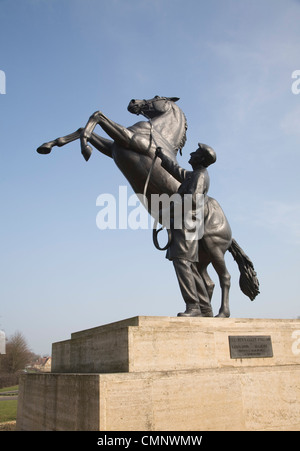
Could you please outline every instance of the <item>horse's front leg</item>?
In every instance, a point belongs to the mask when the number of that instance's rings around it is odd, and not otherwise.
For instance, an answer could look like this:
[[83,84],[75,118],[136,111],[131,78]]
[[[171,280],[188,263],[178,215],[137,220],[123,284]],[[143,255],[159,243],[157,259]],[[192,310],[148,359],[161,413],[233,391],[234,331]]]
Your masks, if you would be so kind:
[[54,146],[62,147],[64,145],[76,140],[77,139],[79,139],[83,130],[83,128],[79,128],[78,130],[73,133],[70,134],[63,137],[58,138],[54,140],[43,144],[39,147],[37,148],[37,152],[41,154],[49,154]]
[[[63,137],[60,137],[52,141],[42,144],[37,150],[38,153],[43,154],[49,154],[54,146],[62,147],[63,146],[80,138],[84,128],[80,128],[75,132],[70,134]],[[89,142],[98,150],[102,153],[112,158],[112,154],[111,150],[112,148],[113,142],[96,134],[97,133],[91,133],[91,136],[89,138]],[[89,155],[83,155],[87,161],[89,157],[91,153],[91,151]]]
[[96,125],[100,125],[103,130],[115,141],[115,143],[125,148],[129,148],[133,134],[133,132],[122,126],[108,119],[102,112],[98,111],[89,118],[89,119],[86,125],[80,136],[82,153],[85,158],[89,156],[92,150],[88,143],[90,140],[91,136]]

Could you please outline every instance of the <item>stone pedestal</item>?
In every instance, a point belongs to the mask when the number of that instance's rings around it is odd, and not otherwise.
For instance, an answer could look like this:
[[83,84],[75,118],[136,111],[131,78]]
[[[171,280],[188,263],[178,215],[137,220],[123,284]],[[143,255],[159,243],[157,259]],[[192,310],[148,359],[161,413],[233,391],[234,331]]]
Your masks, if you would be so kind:
[[[71,334],[71,339],[53,344],[52,355],[52,374],[23,374],[20,383],[17,422],[17,430],[45,430],[158,431],[260,430],[300,430],[300,342],[300,320],[285,320],[155,317],[137,317]],[[232,359],[233,343],[237,343],[237,339],[232,340],[230,346],[229,337],[238,337],[238,346],[247,357]],[[264,339],[270,340],[271,351],[265,352]]]

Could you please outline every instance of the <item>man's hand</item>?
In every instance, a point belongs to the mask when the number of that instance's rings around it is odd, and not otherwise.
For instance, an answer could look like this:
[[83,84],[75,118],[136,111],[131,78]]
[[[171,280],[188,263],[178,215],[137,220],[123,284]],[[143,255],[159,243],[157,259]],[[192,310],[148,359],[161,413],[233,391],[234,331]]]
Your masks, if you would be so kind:
[[160,158],[161,159],[163,158],[163,154],[164,155],[161,147],[157,147],[156,149],[155,156]]

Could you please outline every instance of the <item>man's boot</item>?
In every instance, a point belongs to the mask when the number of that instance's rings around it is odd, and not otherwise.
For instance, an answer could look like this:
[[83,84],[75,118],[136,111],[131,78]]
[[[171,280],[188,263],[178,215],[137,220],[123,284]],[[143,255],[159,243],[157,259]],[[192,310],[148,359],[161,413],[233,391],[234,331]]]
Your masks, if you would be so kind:
[[203,318],[204,317],[213,317],[213,313],[212,309],[208,309],[204,310],[203,307],[201,310]]
[[200,317],[204,316],[201,314],[200,306],[196,304],[187,304],[186,311],[182,313],[178,313],[177,317]]

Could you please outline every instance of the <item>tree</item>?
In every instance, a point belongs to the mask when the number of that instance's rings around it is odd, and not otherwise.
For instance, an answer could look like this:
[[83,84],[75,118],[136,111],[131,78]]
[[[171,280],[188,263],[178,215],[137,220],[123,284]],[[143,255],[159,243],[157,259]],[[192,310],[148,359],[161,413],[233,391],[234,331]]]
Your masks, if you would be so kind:
[[29,363],[32,354],[24,337],[21,332],[16,332],[8,341],[6,345],[6,354],[4,359],[3,366],[6,372],[11,373],[16,373],[21,370],[25,368],[26,364]]

